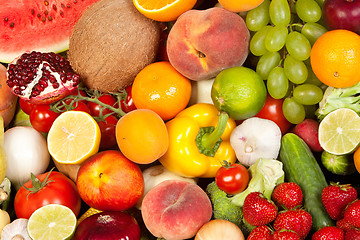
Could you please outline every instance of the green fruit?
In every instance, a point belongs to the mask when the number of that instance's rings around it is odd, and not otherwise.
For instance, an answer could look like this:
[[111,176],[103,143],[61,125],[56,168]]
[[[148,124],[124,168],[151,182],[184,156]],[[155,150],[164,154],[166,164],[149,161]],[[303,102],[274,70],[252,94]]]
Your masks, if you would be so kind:
[[211,91],[211,97],[214,104],[217,109],[228,113],[230,117],[236,120],[242,120],[254,116],[261,110],[265,103],[267,92],[265,84],[261,76],[253,70],[246,67],[239,66],[237,67],[232,67],[224,70],[217,75],[214,81]]
[[353,174],[356,170],[353,159],[352,160],[351,155],[346,154],[342,155],[337,155],[329,153],[330,152],[323,151],[321,155],[321,161],[324,167],[330,172],[334,174],[341,175],[349,175]]

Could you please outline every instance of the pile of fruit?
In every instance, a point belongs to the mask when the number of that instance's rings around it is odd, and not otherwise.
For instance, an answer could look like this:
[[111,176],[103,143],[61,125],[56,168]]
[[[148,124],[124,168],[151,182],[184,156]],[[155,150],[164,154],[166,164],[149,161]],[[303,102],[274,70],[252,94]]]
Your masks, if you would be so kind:
[[325,0],[173,0],[94,0],[90,1],[50,0],[9,0],[0,8],[0,63],[0,240],[23,239],[41,240],[74,239],[95,239],[238,240],[279,239],[344,240],[360,239],[360,201],[358,196],[360,165],[360,76],[357,68],[360,62],[360,5],[357,1]]

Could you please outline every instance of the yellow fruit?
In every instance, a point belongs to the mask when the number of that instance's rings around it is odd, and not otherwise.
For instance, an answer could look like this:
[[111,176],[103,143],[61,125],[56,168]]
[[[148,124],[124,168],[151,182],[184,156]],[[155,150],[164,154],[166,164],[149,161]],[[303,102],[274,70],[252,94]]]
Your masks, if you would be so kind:
[[6,174],[7,168],[7,163],[6,154],[3,148],[4,138],[4,121],[2,116],[0,114],[0,184],[4,179]]
[[61,114],[54,122],[48,134],[47,140],[49,153],[50,153],[54,160],[60,163],[71,164],[80,164],[88,158],[98,152],[100,143],[101,135],[100,129],[94,118],[88,113],[80,111],[68,111]]
[[101,212],[103,211],[90,207],[84,214],[83,213],[79,219],[78,218],[77,225],[78,225],[85,219],[88,217],[89,217],[100,212]]

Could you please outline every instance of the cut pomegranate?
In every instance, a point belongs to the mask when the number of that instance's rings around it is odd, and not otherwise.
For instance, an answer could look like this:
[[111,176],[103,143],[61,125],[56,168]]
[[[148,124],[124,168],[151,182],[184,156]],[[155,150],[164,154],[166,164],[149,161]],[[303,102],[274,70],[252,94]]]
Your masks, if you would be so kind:
[[30,53],[25,53],[11,63],[9,65],[7,71],[7,84],[14,94],[25,100],[27,100],[35,104],[50,104],[61,99],[74,92],[80,81],[80,76],[73,71],[68,60],[58,54],[52,52],[48,53],[43,53],[34,51]]

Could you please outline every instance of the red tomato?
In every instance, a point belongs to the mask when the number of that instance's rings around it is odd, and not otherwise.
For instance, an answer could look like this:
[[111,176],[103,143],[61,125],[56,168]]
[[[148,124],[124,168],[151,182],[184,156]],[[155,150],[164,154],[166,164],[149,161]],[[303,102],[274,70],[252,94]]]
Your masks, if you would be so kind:
[[52,125],[55,120],[60,114],[55,112],[50,109],[50,105],[42,104],[38,105],[36,105],[30,114],[30,122],[31,124],[37,131],[47,133],[50,129]]
[[120,101],[121,105],[121,109],[126,113],[127,113],[131,111],[136,109],[136,108],[133,102],[131,90],[132,90],[132,85],[129,86],[125,88],[125,89],[127,93],[127,97],[125,102],[125,100],[122,100]]
[[[102,115],[105,115],[111,113],[112,111],[108,109],[103,107],[100,105],[96,103],[88,101],[87,104],[90,109],[91,115],[94,116],[99,116],[101,107],[103,109],[102,111]],[[104,94],[98,98],[99,102],[100,100],[101,102],[111,106],[116,107],[117,100],[111,95],[109,94]]]
[[[74,109],[71,109],[75,111],[79,111],[88,112],[86,113],[91,114],[90,109],[87,104],[82,101],[76,101],[78,102],[74,102],[73,105]],[[67,99],[66,101],[65,99],[65,103],[69,105],[70,104],[72,100],[71,99]]]
[[241,192],[248,186],[249,180],[249,174],[247,168],[240,164],[235,163],[228,166],[222,166],[217,172],[215,178],[216,183],[219,188],[220,189],[228,194],[233,195]]
[[255,117],[257,117],[274,121],[279,127],[282,133],[283,134],[287,132],[292,125],[285,117],[282,110],[283,103],[284,99],[276,99],[272,98],[269,94],[267,96],[264,107],[261,110]]
[[[51,171],[38,175],[37,179],[42,182],[43,187],[41,187],[37,192],[30,190],[26,190],[34,187],[31,179],[23,185],[16,193],[14,201],[14,208],[17,218],[24,218],[28,219],[34,211],[43,206],[49,204],[60,204],[69,207],[78,217],[81,207],[81,199],[78,193],[77,188],[75,184],[71,179],[67,177],[62,173],[55,171]],[[45,184],[44,180],[49,174],[49,176]]]
[[29,115],[30,115],[31,112],[36,105],[31,103],[30,102],[25,100],[21,98],[19,98],[19,105],[23,112]]
[[98,123],[101,133],[101,137],[100,148],[103,149],[108,149],[116,145],[117,144],[116,137],[116,125],[118,120],[115,116],[111,115],[107,117],[106,117],[105,121],[98,121]]

